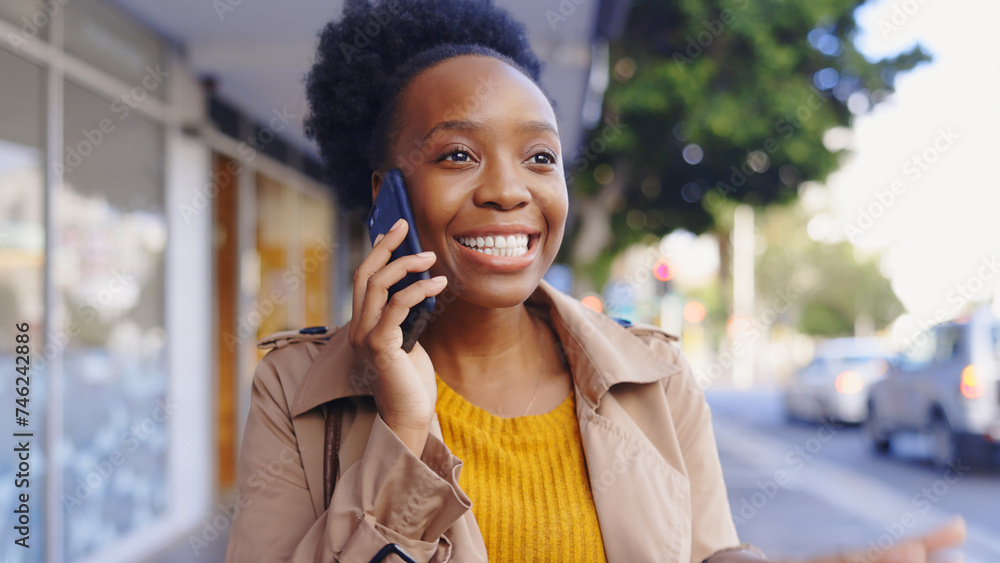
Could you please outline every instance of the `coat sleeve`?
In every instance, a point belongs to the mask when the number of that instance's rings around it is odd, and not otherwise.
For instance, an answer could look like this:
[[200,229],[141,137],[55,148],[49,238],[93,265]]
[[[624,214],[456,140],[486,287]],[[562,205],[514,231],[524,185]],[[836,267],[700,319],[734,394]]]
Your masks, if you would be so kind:
[[669,354],[674,356],[674,362],[681,368],[681,372],[665,380],[666,391],[678,439],[691,487],[691,500],[692,534],[691,563],[700,563],[718,551],[740,545],[732,516],[713,429],[710,409],[686,359],[678,349],[664,341],[661,345],[672,350]]
[[443,533],[471,507],[469,499],[458,485],[461,463],[436,436],[430,435],[420,458],[411,452],[379,416],[375,419],[363,457],[342,472],[328,509],[317,517],[314,511],[285,394],[274,365],[266,355],[257,366],[252,385],[251,403],[244,433],[238,471],[237,515],[233,518],[226,558],[227,563],[281,562],[302,563],[341,561],[367,563],[386,543],[398,543],[420,562],[445,562],[451,560],[451,544]]

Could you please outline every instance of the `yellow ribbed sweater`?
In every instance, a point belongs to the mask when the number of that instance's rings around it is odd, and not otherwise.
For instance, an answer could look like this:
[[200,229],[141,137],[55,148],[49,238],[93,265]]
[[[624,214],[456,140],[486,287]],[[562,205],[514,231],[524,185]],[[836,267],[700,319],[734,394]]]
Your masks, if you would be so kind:
[[557,408],[546,414],[504,419],[473,405],[449,387],[437,376],[438,397],[436,409],[445,443],[463,463],[459,484],[473,503],[473,513],[480,527],[491,563],[531,561],[607,561],[590,487],[575,408],[575,394],[571,393]]

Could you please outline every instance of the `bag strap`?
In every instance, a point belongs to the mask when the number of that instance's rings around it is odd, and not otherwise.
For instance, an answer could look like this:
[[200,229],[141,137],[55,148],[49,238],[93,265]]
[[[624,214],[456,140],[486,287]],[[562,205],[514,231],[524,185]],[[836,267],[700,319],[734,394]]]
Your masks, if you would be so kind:
[[324,410],[325,425],[324,454],[324,509],[328,509],[339,473],[339,454],[343,404],[343,399],[338,399],[326,403]]

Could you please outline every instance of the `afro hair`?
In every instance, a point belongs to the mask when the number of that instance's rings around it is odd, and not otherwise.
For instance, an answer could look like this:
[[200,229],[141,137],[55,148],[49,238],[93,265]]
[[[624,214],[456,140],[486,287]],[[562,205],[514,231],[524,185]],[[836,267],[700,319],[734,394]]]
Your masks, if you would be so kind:
[[399,94],[419,72],[453,56],[471,54],[492,56],[509,64],[539,84],[541,64],[529,44],[523,25],[491,0],[395,0],[347,0],[341,20],[328,23],[321,32],[315,62],[306,78],[306,91],[310,112],[305,121],[306,135],[317,142],[327,178],[331,182],[340,204],[346,208],[366,212],[371,204],[371,174],[384,164],[400,103]]

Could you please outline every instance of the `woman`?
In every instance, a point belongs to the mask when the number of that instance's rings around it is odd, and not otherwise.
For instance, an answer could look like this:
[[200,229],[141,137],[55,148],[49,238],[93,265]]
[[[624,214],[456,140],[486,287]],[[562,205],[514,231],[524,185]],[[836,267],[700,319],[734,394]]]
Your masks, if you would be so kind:
[[[519,24],[489,2],[446,0],[377,4],[349,0],[342,20],[326,26],[307,86],[312,112],[306,128],[316,140],[343,205],[370,206],[388,169],[403,170],[416,223],[400,222],[375,244],[354,275],[353,316],[347,327],[317,334],[280,333],[260,343],[273,349],[257,367],[239,467],[240,514],[233,521],[226,561],[370,561],[386,544],[398,544],[417,561],[759,561],[752,546],[740,546],[731,517],[707,407],[688,366],[664,332],[649,328],[626,328],[581,306],[541,280],[561,245],[569,203],[554,108],[538,83],[540,67]],[[411,352],[403,352],[400,325],[411,306],[436,295],[439,308]],[[426,252],[390,261],[390,255],[413,227]],[[432,275],[388,299],[388,288],[410,271]],[[335,465],[336,483],[327,502],[323,466]],[[340,426],[332,441],[326,437],[325,412]]]

